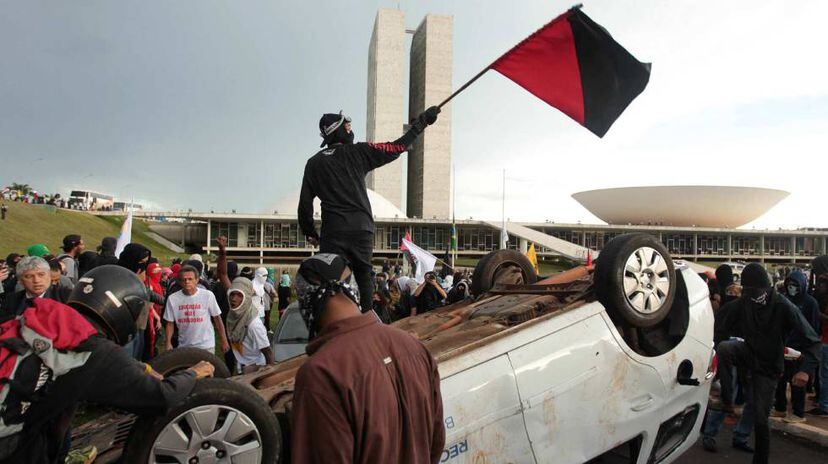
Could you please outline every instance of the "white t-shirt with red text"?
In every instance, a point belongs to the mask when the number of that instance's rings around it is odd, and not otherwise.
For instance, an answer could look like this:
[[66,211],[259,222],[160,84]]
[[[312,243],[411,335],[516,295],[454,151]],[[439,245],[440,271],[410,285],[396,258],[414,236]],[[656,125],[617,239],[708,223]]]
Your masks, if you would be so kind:
[[195,294],[188,296],[181,290],[169,295],[164,314],[165,320],[174,322],[178,329],[178,347],[197,347],[213,352],[215,348],[215,333],[212,320],[212,316],[219,316],[221,312],[214,295],[211,291],[198,287]]

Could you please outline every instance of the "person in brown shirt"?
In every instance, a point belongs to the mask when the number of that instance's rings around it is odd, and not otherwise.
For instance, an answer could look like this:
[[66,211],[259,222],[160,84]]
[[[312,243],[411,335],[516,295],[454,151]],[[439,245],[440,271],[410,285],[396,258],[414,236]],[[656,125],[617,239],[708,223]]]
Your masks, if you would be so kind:
[[300,369],[296,377],[291,418],[291,454],[293,463],[437,463],[443,451],[445,434],[439,376],[436,362],[426,348],[413,336],[399,329],[382,324],[373,312],[362,314],[359,307],[358,288],[346,261],[338,255],[318,254],[302,263],[296,278],[296,286],[303,318],[308,326],[311,340],[306,350],[310,358]]

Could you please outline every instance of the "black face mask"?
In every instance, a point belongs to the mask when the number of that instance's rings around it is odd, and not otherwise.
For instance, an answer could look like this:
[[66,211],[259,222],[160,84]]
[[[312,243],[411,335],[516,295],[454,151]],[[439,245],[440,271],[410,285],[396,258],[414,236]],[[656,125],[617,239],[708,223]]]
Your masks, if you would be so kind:
[[769,306],[771,299],[771,289],[766,288],[744,287],[742,291],[742,296],[748,304],[757,307]]
[[354,143],[354,133],[353,129],[349,134],[345,129],[343,124],[330,136],[328,144],[330,145],[338,143],[347,145]]

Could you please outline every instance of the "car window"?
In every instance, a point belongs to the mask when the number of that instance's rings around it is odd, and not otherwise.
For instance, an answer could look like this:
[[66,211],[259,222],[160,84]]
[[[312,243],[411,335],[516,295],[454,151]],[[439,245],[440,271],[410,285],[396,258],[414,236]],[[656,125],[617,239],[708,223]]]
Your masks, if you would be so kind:
[[297,311],[288,311],[284,314],[286,318],[278,336],[278,343],[284,343],[288,342],[293,343],[307,343],[308,336],[308,332],[299,312]]

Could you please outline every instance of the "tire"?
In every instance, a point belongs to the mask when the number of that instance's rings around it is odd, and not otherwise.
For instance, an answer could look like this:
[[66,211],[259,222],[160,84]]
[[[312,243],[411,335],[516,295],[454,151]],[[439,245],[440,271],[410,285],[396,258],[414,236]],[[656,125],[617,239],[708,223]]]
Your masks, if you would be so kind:
[[595,276],[595,288],[597,296],[615,322],[638,328],[652,327],[662,321],[669,313],[673,303],[678,285],[674,265],[670,256],[663,244],[651,235],[645,234],[623,234],[611,240],[601,253],[596,261]]
[[190,347],[183,347],[167,351],[160,354],[149,362],[150,366],[157,372],[165,376],[188,368],[196,364],[201,361],[209,361],[215,368],[214,377],[223,379],[231,377],[231,372],[223,360],[214,354],[203,349]]
[[282,446],[280,427],[276,417],[264,400],[249,387],[226,379],[204,379],[198,381],[192,393],[179,405],[172,408],[163,416],[146,416],[138,419],[128,437],[123,454],[123,462],[134,463],[178,462],[186,464],[195,457],[217,458],[222,462],[278,463]]
[[475,268],[470,288],[471,293],[476,297],[485,293],[499,284],[534,284],[537,280],[537,274],[527,257],[515,250],[498,250],[488,254],[479,260]]

